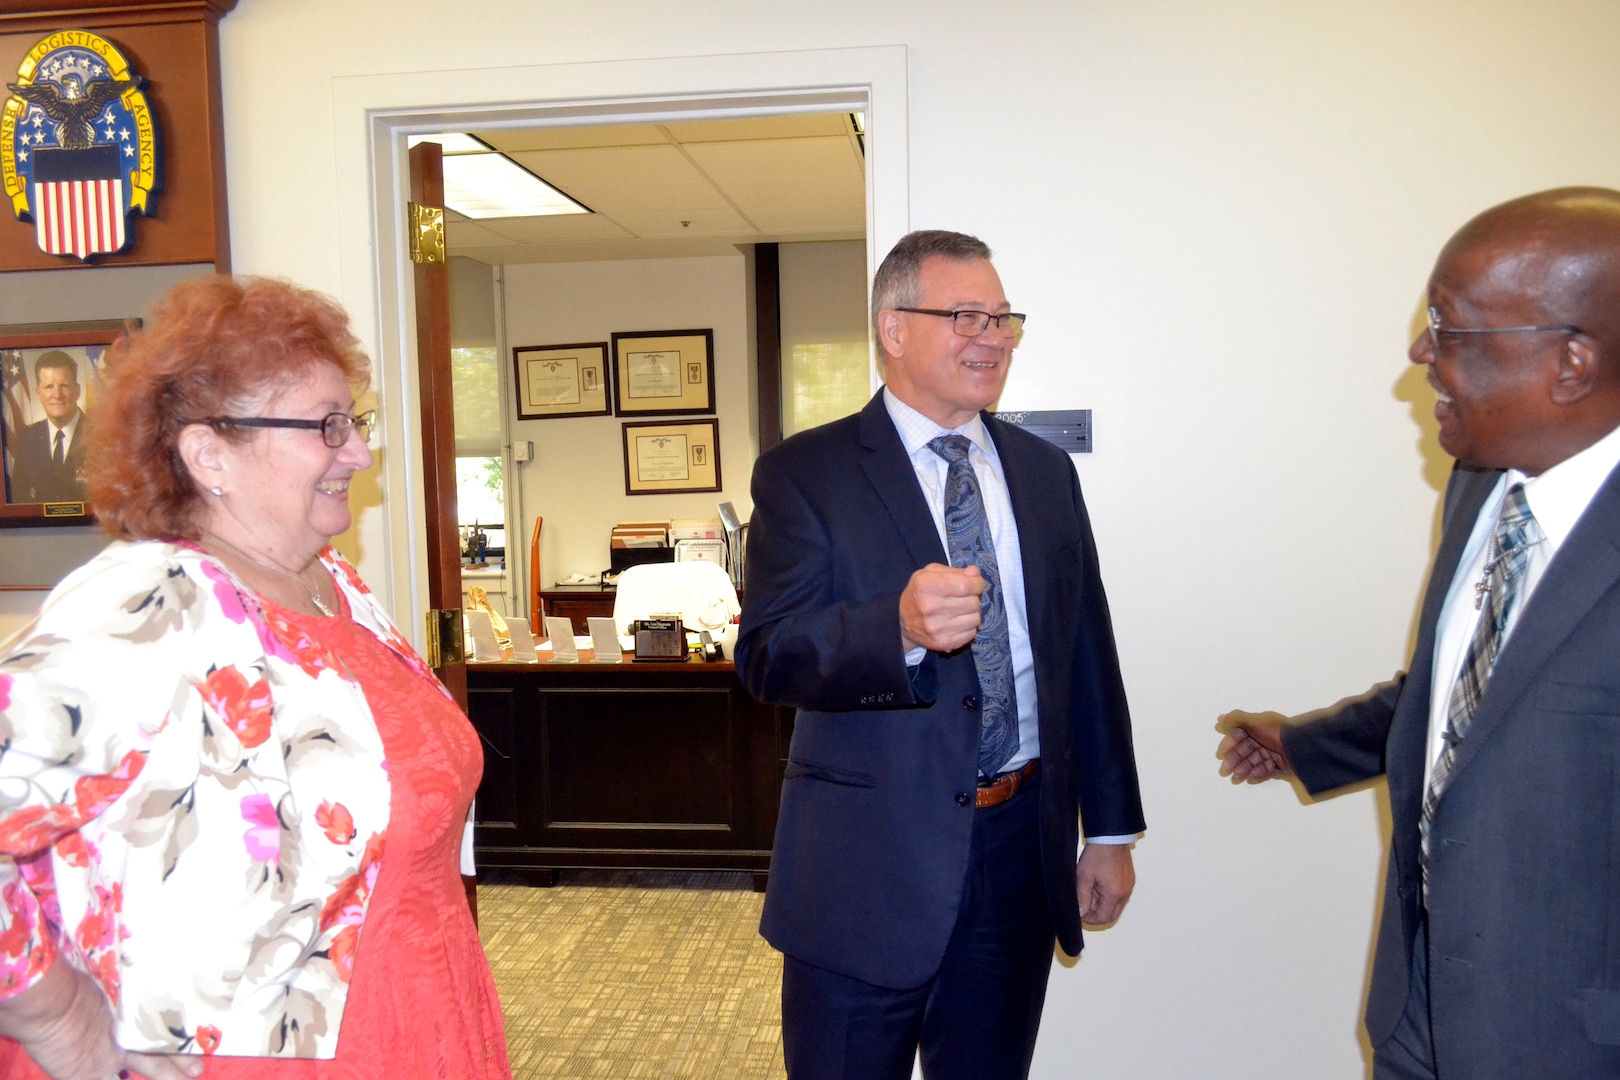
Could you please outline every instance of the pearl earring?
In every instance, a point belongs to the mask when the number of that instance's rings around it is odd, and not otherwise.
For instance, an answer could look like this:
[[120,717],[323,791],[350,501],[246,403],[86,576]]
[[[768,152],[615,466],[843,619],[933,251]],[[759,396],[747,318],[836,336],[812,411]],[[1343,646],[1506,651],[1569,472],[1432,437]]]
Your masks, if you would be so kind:
[[222,490],[220,486],[215,486],[210,489],[212,494],[217,497],[220,497],[222,494]]

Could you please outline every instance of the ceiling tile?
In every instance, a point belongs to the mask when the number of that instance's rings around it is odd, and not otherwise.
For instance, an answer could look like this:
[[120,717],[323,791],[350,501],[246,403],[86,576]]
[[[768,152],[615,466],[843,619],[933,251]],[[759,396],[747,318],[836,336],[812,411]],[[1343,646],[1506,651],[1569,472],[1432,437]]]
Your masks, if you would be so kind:
[[502,242],[520,242],[547,243],[588,240],[617,240],[630,238],[634,235],[610,219],[597,215],[561,216],[487,219],[481,222],[489,231],[502,237]]
[[722,208],[728,205],[726,199],[676,147],[665,146],[529,152],[514,154],[513,159],[594,210],[613,215],[638,209],[680,206]]
[[728,207],[725,208],[671,208],[618,214],[614,219],[638,236],[646,238],[718,237],[735,238],[742,242],[749,242],[758,234],[749,222]]
[[700,239],[683,240],[635,240],[536,245],[520,245],[501,248],[479,248],[468,253],[468,257],[492,265],[543,262],[550,263],[631,260],[709,256],[737,256],[738,248],[726,240]]
[[732,251],[731,245],[770,241],[860,239],[866,228],[865,158],[845,112],[772,117],[641,124],[475,131],[479,137],[596,212],[590,215],[448,223],[451,251],[491,263],[665,257]]
[[787,206],[779,205],[757,208],[752,211],[751,219],[763,234],[794,234],[817,233],[850,234],[852,238],[864,236],[866,220],[866,206],[864,200],[839,202],[803,201]]
[[446,232],[446,245],[456,254],[464,246],[483,247],[509,243],[510,239],[489,228],[486,222],[475,223],[466,219],[447,215],[445,226]]
[[703,143],[687,147],[692,158],[751,220],[778,219],[801,204],[865,202],[865,179],[844,138],[819,138],[740,143]]
[[698,142],[735,141],[846,135],[850,129],[846,113],[819,113],[736,119],[664,123],[664,127],[677,142],[689,144]]

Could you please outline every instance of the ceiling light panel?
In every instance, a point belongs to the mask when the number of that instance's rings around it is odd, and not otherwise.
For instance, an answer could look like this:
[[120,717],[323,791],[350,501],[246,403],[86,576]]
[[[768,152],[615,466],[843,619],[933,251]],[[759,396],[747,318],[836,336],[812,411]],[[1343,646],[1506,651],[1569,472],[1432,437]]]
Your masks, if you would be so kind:
[[444,206],[472,219],[548,216],[591,213],[588,209],[477,139],[460,132],[412,136],[411,144],[430,141],[439,143],[443,149]]

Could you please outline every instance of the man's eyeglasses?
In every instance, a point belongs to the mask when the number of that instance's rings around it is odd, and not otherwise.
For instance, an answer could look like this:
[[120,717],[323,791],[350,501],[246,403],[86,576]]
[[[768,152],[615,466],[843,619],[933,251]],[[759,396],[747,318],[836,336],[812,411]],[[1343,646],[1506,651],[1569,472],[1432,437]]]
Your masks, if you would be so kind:
[[1444,334],[1460,335],[1466,334],[1520,333],[1543,332],[1557,332],[1569,334],[1579,334],[1583,332],[1578,326],[1567,324],[1526,325],[1505,327],[1463,328],[1449,327],[1442,325],[1440,313],[1432,305],[1428,310],[1428,331],[1433,349],[1439,350],[1439,335]]
[[357,416],[338,412],[330,413],[320,420],[255,417],[248,418],[234,417],[215,417],[203,422],[216,427],[227,426],[265,428],[285,428],[319,430],[326,445],[332,448],[341,448],[347,442],[350,432],[357,429],[363,442],[369,442],[371,432],[375,424],[376,414],[374,409]]
[[1015,338],[1021,337],[1026,317],[1023,313],[1007,313],[995,314],[974,310],[954,310],[926,309],[911,307],[896,307],[897,311],[922,314],[952,319],[954,333],[966,337],[976,337],[984,333],[992,322],[1006,335]]

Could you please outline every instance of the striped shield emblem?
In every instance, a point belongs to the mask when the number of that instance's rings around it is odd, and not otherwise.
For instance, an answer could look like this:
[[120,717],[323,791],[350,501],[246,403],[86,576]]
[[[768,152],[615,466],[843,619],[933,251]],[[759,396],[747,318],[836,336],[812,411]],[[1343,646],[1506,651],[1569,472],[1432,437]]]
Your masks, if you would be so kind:
[[54,255],[71,255],[83,260],[94,254],[116,253],[127,244],[124,191],[117,146],[105,145],[80,150],[44,149],[36,152],[32,178],[37,239],[40,249]]
[[137,243],[137,229],[130,214],[152,216],[162,171],[158,121],[143,89],[146,84],[114,43],[87,30],[62,30],[41,39],[20,62],[15,82],[0,78],[10,97],[0,96],[0,195],[17,219],[35,230],[38,248],[50,256],[86,261],[127,252]]

